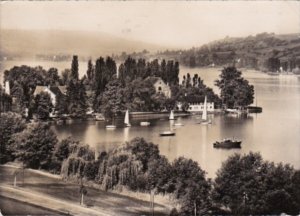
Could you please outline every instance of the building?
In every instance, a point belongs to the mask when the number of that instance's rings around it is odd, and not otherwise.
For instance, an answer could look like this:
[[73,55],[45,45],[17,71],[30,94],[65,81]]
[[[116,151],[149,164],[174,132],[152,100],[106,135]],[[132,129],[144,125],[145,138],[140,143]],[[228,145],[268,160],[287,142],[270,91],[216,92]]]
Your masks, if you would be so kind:
[[46,92],[50,95],[51,101],[54,107],[59,99],[60,98],[65,96],[66,94],[66,86],[36,86],[36,88],[34,92],[34,96],[41,93],[42,92]]
[[5,93],[8,95],[10,95],[10,85],[9,81],[6,81],[5,84]]
[[164,95],[165,97],[170,98],[171,96],[171,90],[168,84],[167,84],[159,77],[150,77],[146,78],[149,79],[152,83],[155,89],[156,93],[159,93]]
[[[204,103],[189,103],[189,107],[187,111],[196,113],[200,112],[199,113],[203,112],[204,108]],[[207,112],[214,112],[214,102],[207,102]],[[179,104],[181,103],[177,104],[178,109],[181,110],[181,104]]]

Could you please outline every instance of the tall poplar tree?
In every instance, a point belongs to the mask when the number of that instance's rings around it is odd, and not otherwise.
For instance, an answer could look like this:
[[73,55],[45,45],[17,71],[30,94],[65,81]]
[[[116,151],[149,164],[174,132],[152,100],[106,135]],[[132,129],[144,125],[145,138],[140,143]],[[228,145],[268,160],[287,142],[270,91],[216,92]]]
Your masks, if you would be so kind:
[[71,71],[71,78],[75,79],[76,80],[80,79],[79,78],[79,71],[78,56],[76,55],[74,55],[72,60]]

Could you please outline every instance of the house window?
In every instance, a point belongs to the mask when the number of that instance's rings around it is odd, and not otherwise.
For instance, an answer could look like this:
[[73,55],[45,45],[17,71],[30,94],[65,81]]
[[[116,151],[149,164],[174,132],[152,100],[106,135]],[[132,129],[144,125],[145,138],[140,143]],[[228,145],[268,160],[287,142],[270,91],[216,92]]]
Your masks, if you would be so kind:
[[158,90],[159,91],[163,90],[162,89],[159,85]]

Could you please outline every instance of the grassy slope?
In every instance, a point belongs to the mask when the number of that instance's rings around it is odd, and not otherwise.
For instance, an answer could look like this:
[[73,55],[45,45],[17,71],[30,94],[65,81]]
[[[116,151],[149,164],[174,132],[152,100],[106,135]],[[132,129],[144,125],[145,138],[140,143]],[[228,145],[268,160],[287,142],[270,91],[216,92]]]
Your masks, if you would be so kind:
[[[56,198],[70,202],[74,204],[79,204],[79,186],[75,184],[65,182],[59,179],[33,172],[26,170],[25,172],[24,185],[22,179],[22,173],[19,178],[18,184],[22,190],[30,191],[50,197]],[[129,197],[92,188],[88,188],[88,194],[85,199],[85,203],[91,208],[100,209],[104,209],[109,212],[113,215],[140,215],[144,214],[147,215],[149,210],[149,202],[144,201]],[[1,185],[12,185],[13,175],[15,168],[10,167],[0,166],[0,179]],[[155,215],[167,215],[169,209],[162,205],[156,203],[156,211]],[[65,209],[66,212],[69,209]]]

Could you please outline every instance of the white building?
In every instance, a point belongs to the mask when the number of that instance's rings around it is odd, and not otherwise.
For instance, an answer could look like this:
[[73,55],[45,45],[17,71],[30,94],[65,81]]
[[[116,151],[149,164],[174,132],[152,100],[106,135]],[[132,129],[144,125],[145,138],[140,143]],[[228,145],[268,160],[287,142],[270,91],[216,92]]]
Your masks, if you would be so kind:
[[[189,107],[187,111],[191,112],[195,112],[195,113],[199,112],[203,112],[204,108],[204,103],[189,103]],[[214,112],[214,102],[207,102],[207,112]],[[179,104],[177,105],[179,110],[181,110],[181,104]]]

